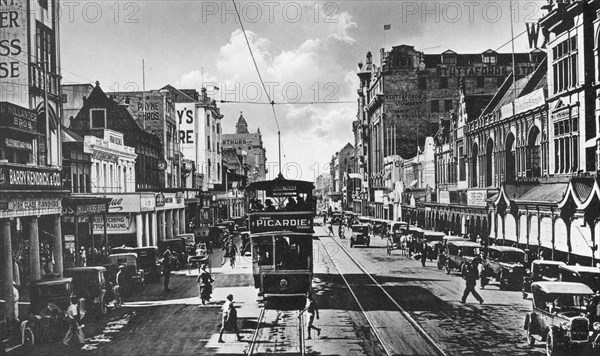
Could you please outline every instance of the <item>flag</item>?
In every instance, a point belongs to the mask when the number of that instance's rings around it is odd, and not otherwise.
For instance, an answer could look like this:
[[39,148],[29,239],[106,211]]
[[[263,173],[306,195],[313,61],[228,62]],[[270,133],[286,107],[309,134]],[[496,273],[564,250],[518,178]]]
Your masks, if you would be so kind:
[[384,31],[386,30],[390,30],[391,28],[391,24],[387,24],[385,25],[384,26]]

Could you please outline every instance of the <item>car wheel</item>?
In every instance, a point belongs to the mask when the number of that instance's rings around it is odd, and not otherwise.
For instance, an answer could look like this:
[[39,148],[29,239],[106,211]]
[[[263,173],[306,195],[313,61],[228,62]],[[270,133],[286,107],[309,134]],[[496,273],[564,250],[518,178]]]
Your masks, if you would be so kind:
[[24,331],[23,338],[23,343],[26,345],[34,345],[35,343],[35,337],[33,332],[31,328],[30,327],[26,327]]
[[445,268],[446,274],[450,274],[451,270],[450,266],[449,261],[446,261],[445,264]]
[[106,291],[102,291],[100,298],[100,303],[99,307],[101,314],[106,315],[108,311],[107,303],[106,303],[105,299]]

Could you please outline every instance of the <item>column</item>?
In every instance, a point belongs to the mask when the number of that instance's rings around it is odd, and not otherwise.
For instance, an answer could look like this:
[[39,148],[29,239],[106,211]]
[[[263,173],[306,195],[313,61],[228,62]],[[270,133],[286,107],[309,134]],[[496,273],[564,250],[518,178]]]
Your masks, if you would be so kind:
[[144,239],[144,246],[150,246],[150,240],[151,242],[150,233],[150,225],[149,221],[150,217],[150,213],[144,213]]
[[136,234],[137,246],[143,246],[142,242],[143,240],[143,224],[141,212],[135,215],[136,223]]
[[158,212],[159,220],[159,240],[162,241],[166,239],[166,215],[164,210]]
[[152,212],[151,215],[151,229],[152,231],[151,246],[157,246],[157,240],[158,242],[157,233],[157,212]]
[[58,213],[56,216],[55,214],[54,226],[53,249],[53,255],[55,263],[54,264],[54,273],[60,275],[58,276],[63,277],[63,249],[62,238],[61,221],[61,217]]
[[3,308],[5,313],[10,319],[14,319],[14,306],[13,281],[13,265],[12,252],[11,229],[11,224],[9,219],[2,219],[2,235],[0,236],[1,240],[0,270],[2,286],[1,287],[2,296],[5,301]]
[[30,232],[29,236],[30,240],[30,260],[31,280],[33,281],[41,279],[41,270],[40,253],[40,249],[38,227],[38,217],[33,215],[30,219]]
[[170,212],[172,212],[173,222],[173,235],[176,236],[179,234],[180,234],[179,219],[179,209],[175,209]]
[[169,210],[165,210],[165,214],[166,226],[165,225],[166,237],[167,239],[171,239],[174,237],[173,234],[173,218],[172,209],[167,209]]
[[179,232],[181,233],[185,233],[186,231],[186,230],[185,209],[184,208],[180,209],[179,210]]

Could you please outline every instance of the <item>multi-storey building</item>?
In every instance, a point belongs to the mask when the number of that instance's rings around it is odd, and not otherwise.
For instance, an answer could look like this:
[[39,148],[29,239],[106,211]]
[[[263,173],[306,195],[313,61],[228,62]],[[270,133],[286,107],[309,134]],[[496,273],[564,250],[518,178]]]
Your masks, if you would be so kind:
[[396,156],[407,159],[415,155],[418,147],[423,147],[425,137],[432,136],[437,132],[440,119],[447,120],[456,109],[459,97],[459,83],[461,78],[467,95],[491,94],[495,92],[514,69],[518,78],[532,73],[542,58],[537,51],[530,53],[504,54],[489,50],[476,54],[458,54],[450,50],[437,54],[428,54],[415,50],[413,46],[402,45],[393,47],[390,52],[380,51],[380,66],[374,65],[371,53],[367,53],[366,64],[359,63],[359,124],[353,125],[356,129],[361,128],[362,153],[365,161],[364,169],[367,199],[362,202],[362,206],[377,204],[375,211],[365,213],[383,217],[382,202],[374,202],[374,197],[389,193],[396,186],[385,174],[385,157]]
[[349,210],[352,206],[348,196],[352,192],[354,187],[348,184],[349,174],[352,173],[352,169],[354,156],[354,146],[348,142],[339,152],[337,152],[332,156],[330,166],[330,176],[331,182],[330,186],[329,199],[335,202],[340,202],[340,206],[342,210]]
[[0,13],[3,20],[0,30],[3,46],[0,55],[0,237],[0,298],[4,300],[2,313],[9,318],[15,318],[13,284],[25,285],[31,281],[41,279],[43,274],[63,274],[63,256],[61,224],[62,200],[68,193],[63,186],[60,173],[62,162],[60,141],[61,133],[60,57],[59,52],[60,37],[59,28],[59,2],[55,0],[41,1],[25,0],[0,1]]
[[244,174],[248,176],[248,183],[267,179],[265,174],[269,171],[266,166],[266,151],[263,145],[262,135],[258,127],[256,133],[249,133],[248,126],[246,121],[241,112],[236,125],[236,129],[234,134],[222,134],[222,146],[223,150],[232,148],[241,159],[242,166],[246,166],[246,172],[233,161],[228,163],[229,169],[239,170],[239,174]]

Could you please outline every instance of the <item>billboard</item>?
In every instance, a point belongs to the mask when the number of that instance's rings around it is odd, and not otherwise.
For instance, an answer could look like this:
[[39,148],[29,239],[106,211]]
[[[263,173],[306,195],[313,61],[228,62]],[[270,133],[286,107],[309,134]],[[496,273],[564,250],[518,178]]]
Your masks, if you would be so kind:
[[197,116],[196,113],[196,104],[192,102],[190,103],[175,103],[175,114],[179,129],[178,135],[181,151],[186,159],[198,162],[196,155],[196,143],[197,136],[195,131],[196,127],[195,121]]
[[10,1],[0,1],[0,102],[9,102],[25,108],[29,108],[29,80],[28,57],[26,52],[27,44],[27,31],[28,27],[27,8],[27,1],[23,0],[12,0]]
[[254,213],[249,216],[250,226],[250,233],[257,233],[264,232],[285,231],[300,232],[313,233],[313,223],[314,217],[312,213],[284,212],[264,212],[260,213]]

